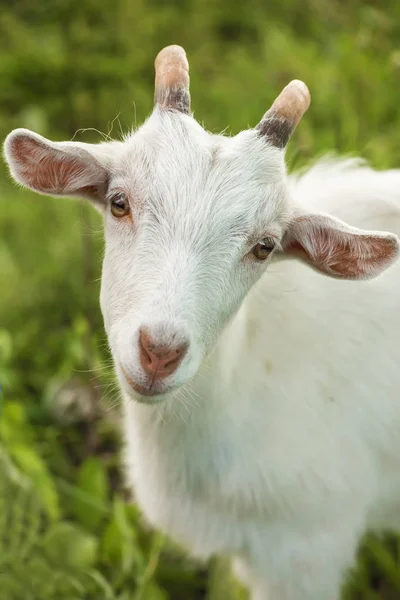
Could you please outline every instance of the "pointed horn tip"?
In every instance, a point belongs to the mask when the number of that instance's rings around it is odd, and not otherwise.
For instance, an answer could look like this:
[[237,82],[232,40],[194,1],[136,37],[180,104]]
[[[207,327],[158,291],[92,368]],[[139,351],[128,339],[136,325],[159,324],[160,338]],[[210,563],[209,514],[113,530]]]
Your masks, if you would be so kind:
[[189,72],[189,66],[186,54],[183,48],[177,45],[172,45],[164,48],[160,51],[155,60],[155,86],[154,103],[165,109],[173,109],[186,114],[190,114]]
[[281,148],[285,147],[293,132],[303,115],[309,109],[311,98],[310,93],[306,84],[299,80],[292,80],[282,91],[260,122],[257,127],[258,131],[270,141],[271,145]]
[[158,70],[163,64],[172,62],[179,63],[186,69],[184,70],[189,70],[188,62],[185,50],[181,46],[177,45],[171,45],[164,48],[160,51],[156,57],[155,62],[155,69]]
[[297,95],[298,100],[301,101],[304,106],[304,112],[309,108],[311,100],[310,92],[307,86],[303,81],[295,79],[290,82],[284,89],[284,92],[289,91]]

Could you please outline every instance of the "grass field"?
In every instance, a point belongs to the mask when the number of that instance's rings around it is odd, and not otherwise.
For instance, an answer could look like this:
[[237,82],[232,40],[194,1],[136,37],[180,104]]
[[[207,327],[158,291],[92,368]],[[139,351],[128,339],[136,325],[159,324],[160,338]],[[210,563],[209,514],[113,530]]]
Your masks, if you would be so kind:
[[[158,533],[148,531],[124,487],[120,470],[120,442],[118,430],[118,392],[113,379],[98,302],[103,241],[100,216],[81,202],[35,196],[12,185],[3,166],[0,172],[0,484],[0,600],[106,600],[240,600],[246,596],[230,581],[224,561],[198,566]],[[213,132],[235,133],[256,123],[285,84],[293,78],[303,79],[311,90],[312,104],[288,148],[288,164],[295,169],[327,151],[361,155],[378,168],[400,167],[400,1],[362,2],[357,0],[251,1],[240,7],[223,0],[183,0],[165,3],[155,0],[65,0],[58,2],[17,0],[13,3],[0,2],[0,131],[3,137],[14,127],[28,127],[55,139],[101,140],[99,131],[116,138],[144,119],[152,107],[153,59],[160,48],[172,42],[186,47],[191,67],[191,87],[195,117]],[[370,537],[363,546],[358,564],[344,592],[346,600],[400,599],[400,540],[389,533],[383,538]]]

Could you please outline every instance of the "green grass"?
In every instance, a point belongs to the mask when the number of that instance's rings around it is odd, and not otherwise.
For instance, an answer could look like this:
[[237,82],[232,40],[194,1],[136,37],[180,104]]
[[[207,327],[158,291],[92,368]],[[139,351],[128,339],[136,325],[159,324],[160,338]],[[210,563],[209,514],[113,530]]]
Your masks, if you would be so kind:
[[[98,305],[99,282],[103,242],[100,216],[80,202],[40,197],[12,186],[4,168],[0,173],[0,377],[2,387],[0,430],[1,483],[0,488],[0,600],[75,598],[133,600],[240,600],[244,594],[230,582],[225,562],[197,566],[183,552],[144,525],[123,484],[119,462],[118,401]],[[178,42],[186,48],[191,66],[191,87],[195,116],[214,133],[228,128],[231,134],[256,124],[284,85],[292,78],[304,79],[312,92],[312,104],[288,148],[288,163],[298,167],[327,151],[362,155],[379,169],[400,166],[400,3],[396,0],[369,2],[334,0],[251,0],[241,7],[224,0],[176,0],[166,4],[157,0],[65,0],[61,2],[19,0],[3,7],[0,16],[0,131],[3,136],[13,127],[30,127],[54,139],[71,139],[78,129],[89,126],[117,137],[147,115],[152,106],[153,60],[161,46]],[[363,546],[358,564],[345,591],[346,600],[400,598],[400,554],[398,537],[389,534],[382,538],[370,537]],[[78,140],[97,141],[102,137],[93,131],[77,133]]]

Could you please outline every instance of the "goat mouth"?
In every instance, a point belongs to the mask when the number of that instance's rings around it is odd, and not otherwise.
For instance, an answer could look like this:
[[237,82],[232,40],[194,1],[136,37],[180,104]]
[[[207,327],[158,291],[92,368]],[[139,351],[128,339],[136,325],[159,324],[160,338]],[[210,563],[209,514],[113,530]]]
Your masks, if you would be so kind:
[[135,392],[142,396],[148,397],[152,397],[161,396],[165,395],[168,390],[166,388],[162,383],[151,381],[147,385],[143,385],[136,382],[132,378],[126,371],[122,365],[120,365],[123,374],[125,379],[134,392]]

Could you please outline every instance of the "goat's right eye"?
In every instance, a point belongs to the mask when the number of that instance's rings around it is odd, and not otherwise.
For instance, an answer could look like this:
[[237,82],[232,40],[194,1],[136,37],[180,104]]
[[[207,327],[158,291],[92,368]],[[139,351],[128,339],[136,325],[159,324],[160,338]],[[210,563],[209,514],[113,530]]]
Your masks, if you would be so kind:
[[114,217],[120,218],[125,216],[129,214],[130,208],[128,200],[125,194],[119,193],[112,197],[111,202],[111,212]]

